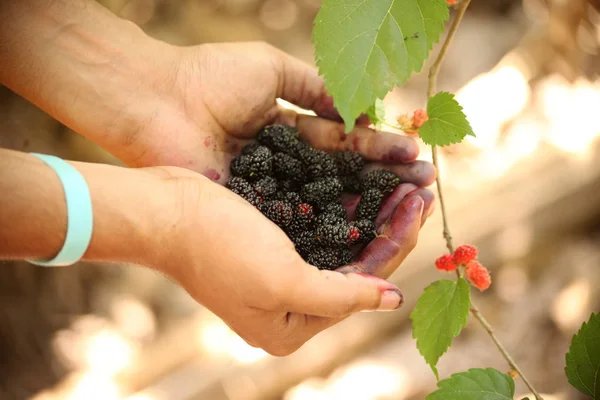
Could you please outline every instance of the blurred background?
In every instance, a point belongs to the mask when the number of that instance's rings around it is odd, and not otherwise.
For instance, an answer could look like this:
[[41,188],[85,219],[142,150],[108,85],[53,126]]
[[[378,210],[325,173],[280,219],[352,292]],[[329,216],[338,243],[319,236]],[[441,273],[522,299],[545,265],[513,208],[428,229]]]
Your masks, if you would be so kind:
[[[593,0],[474,0],[451,48],[440,76],[439,90],[455,91],[478,137],[442,150],[442,173],[455,243],[475,243],[495,282],[488,291],[473,296],[519,364],[547,400],[583,399],[568,384],[562,368],[570,339],[591,312],[600,310],[600,174],[598,137],[600,133],[600,2]],[[403,290],[408,301],[400,312],[359,314],[319,335],[290,357],[276,358],[245,344],[214,316],[192,301],[186,293],[164,277],[141,268],[98,265],[73,266],[67,269],[45,269],[22,263],[3,264],[0,271],[0,400],[73,400],[348,400],[422,399],[435,388],[435,378],[416,350],[408,317],[421,290],[440,276],[433,266],[433,259],[444,252],[439,209],[423,228],[417,248],[392,278]],[[120,16],[138,24],[150,35],[173,44],[190,45],[208,42],[264,40],[312,64],[311,28],[320,0],[104,0],[100,2]],[[118,164],[116,160],[7,90],[0,87],[0,146],[19,150],[49,152],[69,159]],[[508,368],[481,327],[472,319],[438,367],[442,377],[474,367]],[[386,97],[388,115],[409,112],[425,105],[426,71]],[[517,394],[528,394],[522,382],[517,379]],[[425,145],[420,158],[431,158]]]

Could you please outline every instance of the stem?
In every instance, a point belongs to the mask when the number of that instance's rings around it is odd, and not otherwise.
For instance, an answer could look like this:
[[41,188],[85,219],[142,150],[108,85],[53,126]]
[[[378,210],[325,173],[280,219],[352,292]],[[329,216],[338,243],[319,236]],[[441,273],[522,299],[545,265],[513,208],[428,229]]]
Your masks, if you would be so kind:
[[[450,27],[447,36],[437,57],[429,70],[428,81],[428,98],[433,97],[436,91],[437,81],[438,75],[445,56],[459,26],[471,1],[472,0],[463,0],[458,6],[456,16]],[[541,396],[522,372],[512,357],[501,343],[490,325],[475,304],[471,303],[470,311],[475,319],[477,319],[489,335],[502,355],[510,366],[519,374],[525,384],[533,394],[537,400],[544,400]],[[450,232],[439,172],[436,178],[437,189],[440,203],[443,223],[443,236],[450,254],[454,252],[454,247],[452,241],[452,237]],[[439,171],[438,155],[436,146],[432,146],[432,158],[434,166]],[[460,273],[457,268],[457,274],[460,278]]]
[[495,344],[496,346],[508,363],[521,377],[526,386],[530,389],[537,400],[544,400],[541,396],[532,385],[522,372],[512,357],[505,348],[499,340],[490,324],[488,322],[477,307],[472,303],[470,309],[473,316],[477,319],[487,332]]
[[[445,203],[442,190],[440,174],[438,173],[436,177],[436,182],[441,209],[442,214],[443,226],[443,236],[446,242],[446,245],[450,253],[454,252],[451,233],[449,227]],[[437,150],[437,146],[432,146],[432,157],[434,166],[439,169],[438,163]]]

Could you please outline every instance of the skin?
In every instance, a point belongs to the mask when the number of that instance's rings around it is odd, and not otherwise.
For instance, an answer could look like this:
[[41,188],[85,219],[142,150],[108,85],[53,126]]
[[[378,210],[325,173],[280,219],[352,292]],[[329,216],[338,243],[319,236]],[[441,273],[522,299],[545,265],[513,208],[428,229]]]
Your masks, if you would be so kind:
[[[264,43],[207,44],[180,48],[151,39],[129,21],[121,20],[91,0],[23,0],[0,3],[0,82],[65,124],[121,159],[129,168],[81,163],[73,163],[84,175],[93,193],[95,232],[84,261],[133,263],[155,269],[178,282],[194,299],[212,311],[249,343],[277,356],[291,354],[317,333],[359,311],[398,309],[404,300],[398,287],[386,281],[417,244],[419,230],[433,210],[434,196],[426,187],[436,179],[432,164],[416,160],[419,148],[412,138],[371,130],[364,116],[348,136],[316,69]],[[337,271],[319,271],[302,260],[285,234],[253,207],[221,185],[228,179],[228,164],[265,124],[278,122],[298,127],[302,138],[321,150],[354,150],[373,163],[365,168],[389,168],[405,181],[386,199],[377,218],[378,237],[363,250],[356,262]],[[0,230],[0,259],[50,258],[57,253],[64,242],[66,214],[60,184],[50,169],[30,155],[0,149],[0,226],[17,228]],[[316,116],[300,115],[277,106],[278,97],[315,112]],[[344,200],[350,216],[354,213],[358,198],[351,195]]]

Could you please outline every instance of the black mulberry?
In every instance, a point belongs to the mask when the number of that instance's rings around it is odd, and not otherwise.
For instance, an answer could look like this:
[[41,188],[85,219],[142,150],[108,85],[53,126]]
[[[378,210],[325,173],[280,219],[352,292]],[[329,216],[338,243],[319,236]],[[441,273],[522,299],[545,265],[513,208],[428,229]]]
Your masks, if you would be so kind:
[[277,189],[277,181],[272,177],[268,176],[261,179],[256,182],[253,186],[258,195],[262,197],[263,200],[271,200],[275,196]]
[[391,193],[398,185],[402,183],[399,176],[391,171],[383,169],[375,170],[369,172],[364,175],[361,181],[363,190],[376,189],[380,190],[384,195]]
[[383,194],[380,190],[375,188],[376,189],[370,189],[363,192],[356,209],[356,220],[368,219],[366,220],[374,221],[379,211],[383,198]]
[[360,220],[351,222],[351,226],[353,226],[357,228],[359,232],[360,237],[357,242],[364,243],[368,243],[372,241],[377,236],[375,223],[369,220],[364,219]]
[[303,186],[300,194],[303,200],[319,207],[322,207],[331,202],[340,201],[343,188],[341,184],[337,178],[326,178],[310,183]]
[[360,178],[356,175],[351,175],[349,176],[343,175],[339,177],[341,184],[342,182],[344,192],[358,194],[362,192],[362,188]]
[[336,177],[338,174],[338,169],[334,159],[325,151],[312,148],[307,148],[299,153],[299,158],[304,164],[308,172],[313,179],[319,179],[329,177]]
[[306,180],[306,172],[302,162],[285,153],[276,153],[273,157],[273,173],[278,180],[292,180],[301,183]]
[[346,222],[346,218],[343,218],[338,215],[334,214],[321,213],[314,218],[314,226],[329,225],[337,225]]
[[288,203],[283,201],[276,200],[263,203],[259,208],[262,213],[268,218],[280,227],[284,228],[289,225],[292,221],[294,215],[292,206]]
[[351,151],[339,151],[332,153],[332,156],[335,161],[337,165],[338,169],[340,175],[356,175],[363,169],[364,165],[364,160],[361,155],[355,152]]
[[235,158],[230,165],[231,172],[233,176],[241,177],[251,181],[255,181],[272,174],[272,159],[273,157],[271,151],[266,147],[260,146],[250,154],[246,155],[243,154]]
[[228,181],[226,185],[231,191],[239,195],[250,203],[257,208],[261,204],[262,200],[256,192],[253,187],[249,182],[242,178],[238,177],[231,177]]
[[321,211],[321,212],[325,214],[332,214],[344,220],[347,219],[347,214],[345,209],[341,203],[330,203],[323,207]]
[[257,138],[260,143],[270,148],[274,152],[283,152],[292,156],[297,155],[299,150],[302,146],[299,140],[299,133],[295,128],[282,125],[271,125],[266,127],[259,133]]
[[284,200],[290,203],[295,207],[302,203],[302,200],[300,196],[297,192],[289,191],[284,191],[280,190],[276,192],[275,198],[278,200]]
[[344,222],[340,224],[334,225],[321,225],[316,228],[316,240],[324,246],[332,246],[330,247],[347,245],[351,244],[350,235],[350,225]]
[[326,247],[324,248],[316,248],[308,255],[307,260],[308,263],[322,270],[334,270],[342,266],[350,263],[352,259],[352,254],[348,248],[334,248]]

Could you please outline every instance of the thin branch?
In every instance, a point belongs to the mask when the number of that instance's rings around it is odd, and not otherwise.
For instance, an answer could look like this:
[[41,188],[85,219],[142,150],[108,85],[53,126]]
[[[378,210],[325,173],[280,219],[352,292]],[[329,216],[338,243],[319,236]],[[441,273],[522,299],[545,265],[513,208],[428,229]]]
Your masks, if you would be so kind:
[[520,369],[512,357],[505,348],[496,335],[493,329],[489,323],[481,313],[479,309],[472,303],[470,309],[473,316],[477,319],[487,332],[495,344],[498,349],[511,367],[517,372],[522,379],[525,384],[533,394],[537,400],[544,400],[541,396],[534,388],[530,382],[525,376]]
[[[459,26],[471,1],[472,0],[464,0],[458,5],[456,17],[451,25],[444,43],[429,71],[428,82],[428,98],[435,96],[438,75],[445,56]],[[512,357],[501,343],[488,322],[473,302],[470,309],[474,318],[477,319],[489,335],[511,368],[515,370],[521,377],[525,384],[533,394],[537,400],[544,400],[532,385],[522,372]],[[454,248],[450,231],[442,188],[440,176],[438,171],[436,180],[438,195],[440,203],[443,222],[443,235],[448,249],[450,253],[454,253]],[[439,170],[437,147],[432,145],[432,157],[434,166]],[[460,278],[460,273],[457,268],[457,274]]]
[[[445,240],[448,251],[452,254],[454,250],[451,233],[449,227],[446,209],[445,206],[440,175],[441,174],[437,173],[436,182],[441,209],[441,211],[443,218],[443,236]],[[433,163],[435,167],[439,170],[438,163],[437,150],[437,146],[432,146],[432,153]]]
[[449,30],[446,38],[438,54],[436,59],[430,68],[428,77],[429,81],[428,93],[428,97],[432,97],[435,93],[437,84],[437,79],[440,69],[449,47],[452,41],[468,7],[471,1],[472,0],[465,0],[459,5],[457,14]]

